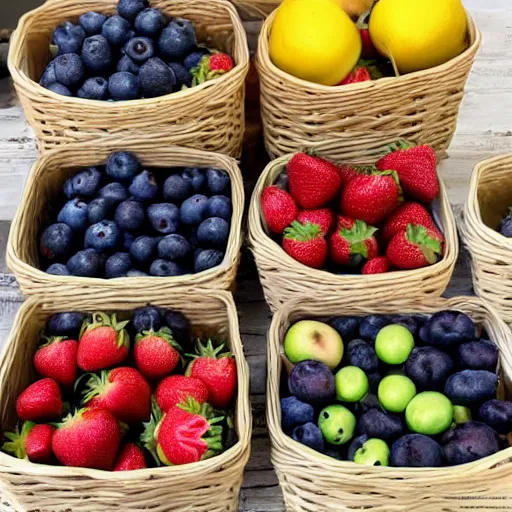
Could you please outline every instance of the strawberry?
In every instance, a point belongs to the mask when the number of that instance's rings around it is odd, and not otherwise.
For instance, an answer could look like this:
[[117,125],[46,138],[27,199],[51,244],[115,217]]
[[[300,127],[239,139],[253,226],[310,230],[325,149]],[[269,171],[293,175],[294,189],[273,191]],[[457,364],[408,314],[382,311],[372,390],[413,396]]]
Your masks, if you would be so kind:
[[311,210],[304,210],[299,213],[296,220],[302,224],[310,223],[316,225],[320,227],[321,231],[324,235],[328,234],[334,224],[334,214],[331,209],[327,208]]
[[83,394],[82,404],[90,408],[98,408],[108,410],[117,420],[127,423],[145,422],[149,420],[151,407],[151,388],[144,378],[136,369],[128,367],[120,367],[110,371],[102,371],[100,376],[91,373]]
[[65,389],[71,389],[76,379],[77,369],[77,360],[78,342],[64,337],[50,337],[45,339],[45,342],[38,348],[34,356],[33,362],[36,372],[43,377],[51,378]]
[[289,193],[276,186],[269,186],[264,189],[261,200],[262,211],[269,231],[272,233],[281,235],[286,227],[296,218],[299,212],[297,205]]
[[2,450],[15,456],[20,459],[26,459],[36,463],[49,464],[53,462],[54,458],[52,450],[52,439],[55,429],[53,426],[45,424],[37,425],[32,422],[24,422],[20,433],[18,429],[14,432],[5,433],[5,437],[10,440],[2,445]]
[[209,67],[210,71],[225,72],[229,71],[234,68],[234,64],[232,58],[228,55],[221,52],[217,52],[209,56]]
[[409,224],[406,229],[397,233],[389,243],[386,254],[391,265],[397,268],[407,270],[420,268],[434,264],[440,259],[443,251],[443,240],[442,236],[437,229],[435,231],[420,225]]
[[285,230],[282,242],[282,246],[285,252],[293,258],[303,264],[315,268],[322,268],[327,257],[328,249],[327,243],[323,236],[322,230],[318,225],[309,223],[302,224],[294,220],[290,226]]
[[338,168],[342,183],[342,186],[346,185],[351,179],[357,176],[361,173],[359,168],[355,166],[343,165]]
[[196,354],[191,357],[195,358],[189,365],[185,375],[202,380],[208,389],[209,395],[209,403],[214,407],[218,409],[226,408],[232,401],[234,397],[237,381],[237,373],[236,362],[233,356],[230,352],[222,353],[226,345],[223,344],[214,349],[211,338],[205,346],[198,340],[196,344]]
[[192,86],[198,85],[212,79],[217,78],[229,71],[233,69],[234,65],[232,58],[226,54],[221,52],[217,52],[212,54],[203,56],[198,66],[191,69],[191,73],[193,78],[192,82]]
[[344,265],[357,266],[364,260],[375,258],[378,253],[378,247],[375,235],[377,228],[368,225],[364,222],[360,220],[355,220],[348,218],[338,217],[338,228],[332,235],[330,239],[330,256],[333,262],[340,265]]
[[52,439],[52,449],[59,462],[65,466],[81,467],[94,469],[111,470],[118,451],[121,438],[121,432],[118,422],[110,412],[102,409],[92,409],[86,408],[78,411],[73,415],[69,415],[59,426]]
[[362,13],[358,20],[357,24],[362,42],[362,50],[361,57],[364,59],[375,59],[379,56],[377,51],[373,43],[370,33],[369,29],[368,20],[371,10]]
[[160,382],[155,393],[155,397],[159,407],[164,413],[180,403],[186,402],[190,396],[201,405],[208,401],[209,393],[208,389],[203,381],[197,378],[178,375],[171,375]]
[[134,353],[135,362],[138,369],[146,378],[153,379],[160,379],[170,374],[176,367],[181,359],[181,347],[173,338],[172,332],[169,328],[165,327],[156,332],[152,331],[145,331],[137,335],[135,344]]
[[382,221],[398,206],[401,201],[401,192],[399,183],[395,173],[388,171],[386,172],[375,172],[369,175],[362,174],[355,177],[347,183],[341,194],[340,206],[342,215],[352,218],[361,220],[372,225],[378,224]]
[[289,182],[290,192],[292,196],[301,207],[305,209],[315,209],[323,207],[337,195],[341,186],[341,179],[338,168],[332,163],[323,159],[303,153],[297,153],[292,157],[287,166]]
[[396,171],[403,189],[405,193],[414,198],[425,203],[430,204],[439,194],[439,185],[437,171],[436,155],[432,147],[427,145],[415,146],[405,141],[398,141],[392,148],[394,151],[380,159],[376,164],[377,168],[382,171],[391,170]]
[[96,371],[109,368],[117,365],[123,362],[127,357],[129,352],[130,342],[128,333],[125,328],[129,321],[118,322],[116,314],[109,318],[105,313],[98,312],[93,314],[91,321],[85,321],[82,327],[80,335],[77,359],[79,368],[85,371]]
[[26,388],[18,397],[16,403],[16,410],[18,418],[23,421],[43,422],[57,420],[62,416],[63,406],[60,389],[57,383],[53,379],[45,378],[35,382]]
[[121,471],[128,471],[147,468],[146,460],[142,449],[136,443],[127,443],[120,451],[117,457],[112,471],[116,472]]
[[364,66],[356,66],[353,71],[337,85],[346,85],[350,84],[363,82],[372,80],[369,70]]
[[432,228],[435,226],[432,218],[430,214],[421,204],[413,202],[406,202],[396,209],[386,220],[382,229],[381,236],[386,243],[390,241],[396,233],[405,230],[408,224],[414,224],[421,225],[427,228]]
[[390,267],[389,261],[386,256],[379,256],[372,259],[368,260],[362,269],[362,274],[364,275],[385,273],[389,271]]

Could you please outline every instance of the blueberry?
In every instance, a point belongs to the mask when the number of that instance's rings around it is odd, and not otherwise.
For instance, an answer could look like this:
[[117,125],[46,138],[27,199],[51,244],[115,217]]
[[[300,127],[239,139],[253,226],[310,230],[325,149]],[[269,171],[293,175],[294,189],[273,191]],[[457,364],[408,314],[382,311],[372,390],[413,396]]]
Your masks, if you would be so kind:
[[[130,152],[121,151],[111,154],[108,159],[106,165],[106,173],[111,177],[123,181],[132,179],[136,176],[140,169],[140,163],[136,155]],[[120,199],[125,200],[127,196]]]
[[139,13],[148,6],[148,0],[119,0],[117,8],[119,15],[132,22],[134,21]]
[[191,343],[190,324],[186,316],[182,312],[175,310],[169,309],[164,311],[163,319],[166,326],[170,328],[174,338],[183,348]]
[[63,95],[64,96],[71,97],[74,95],[73,94],[70,89],[63,85],[59,83],[54,83],[45,88],[57,94]]
[[350,461],[354,461],[354,458],[356,453],[369,439],[369,437],[365,434],[359,436],[354,438],[350,444],[348,449],[347,458]]
[[380,330],[385,326],[391,324],[391,319],[384,315],[371,315],[362,319],[362,320],[359,326],[359,334],[361,338],[366,339],[371,341],[375,341],[377,335]]
[[136,18],[134,23],[137,33],[143,36],[154,37],[158,36],[162,29],[163,29],[167,22],[166,18],[160,10],[151,8],[146,8],[139,13]]
[[105,78],[101,77],[94,77],[86,80],[82,86],[77,92],[77,96],[84,99],[99,100],[103,101],[108,99],[109,94],[108,87],[108,82]]
[[153,173],[146,170],[136,176],[135,177],[129,187],[129,193],[133,195],[136,199],[144,202],[147,201],[153,201],[158,197],[159,189],[156,179]]
[[168,65],[174,73],[176,81],[179,90],[182,86],[190,87],[192,84],[192,76],[190,72],[180,63],[174,62],[169,62]]
[[85,230],[87,226],[87,218],[88,204],[78,198],[74,198],[65,204],[58,214],[57,219],[58,222],[62,222],[66,224],[74,230],[79,231]]
[[106,199],[102,197],[97,197],[90,202],[87,209],[87,220],[89,224],[95,224],[99,222],[107,219],[110,215],[112,211],[112,204]]
[[189,71],[193,68],[198,67],[204,55],[208,55],[210,52],[205,48],[198,48],[184,58],[184,65]]
[[212,168],[206,169],[207,186],[211,195],[228,194],[230,187],[230,177],[225,171],[218,169]]
[[184,259],[192,253],[192,246],[182,235],[176,234],[171,234],[164,237],[159,241],[157,249],[158,249],[158,256],[161,258],[173,261],[179,261]]
[[117,72],[110,76],[108,84],[108,87],[111,98],[115,101],[127,101],[136,99],[140,97],[140,84],[137,76],[128,72]]
[[147,306],[145,307],[137,308],[134,312],[132,320],[132,324],[136,331],[140,333],[148,331],[159,331],[161,326],[161,315],[159,309],[153,306]]
[[166,179],[163,186],[163,194],[164,198],[167,202],[171,202],[175,204],[180,204],[187,198],[191,195],[193,190],[190,181],[181,176],[177,174],[173,174]]
[[118,15],[113,15],[103,24],[101,32],[102,36],[106,38],[108,42],[114,46],[122,46],[126,42],[128,37],[128,33],[131,29],[131,25],[129,21]]
[[415,336],[418,334],[419,328],[418,319],[410,315],[397,315],[392,318],[392,324],[401,325],[405,327]]
[[140,82],[143,95],[145,98],[149,98],[161,96],[171,93],[176,83],[176,78],[172,69],[165,64],[160,58],[154,57],[146,61],[141,67],[139,73]]
[[121,229],[135,231],[140,229],[143,227],[145,219],[145,210],[142,204],[133,200],[127,200],[119,204],[115,212],[114,220]]
[[48,267],[46,271],[46,273],[54,275],[67,276],[71,274],[66,266],[66,265],[59,263],[54,263]]
[[64,191],[69,200],[77,196],[88,197],[92,197],[96,195],[100,187],[103,176],[101,171],[97,167],[92,167],[79,172],[75,175],[69,178],[64,185]]
[[186,274],[188,272],[180,264],[163,259],[157,259],[151,264],[150,269],[150,274],[154,276],[164,277],[179,276]]
[[431,344],[442,347],[452,347],[466,341],[473,341],[476,337],[476,330],[475,325],[469,316],[458,311],[442,311],[432,315],[425,323],[425,327],[428,338]]
[[136,269],[132,269],[127,272],[127,277],[149,277],[148,274],[142,271]]
[[509,214],[508,216],[503,219],[499,225],[498,230],[499,233],[508,238],[512,238],[512,215]]
[[195,255],[195,260],[194,269],[195,273],[199,273],[218,266],[221,264],[224,258],[224,254],[221,251],[210,249],[198,251]]
[[98,223],[91,225],[87,230],[85,234],[85,248],[92,248],[101,253],[112,253],[121,245],[122,239],[122,235],[121,231],[114,221],[105,220]]
[[83,323],[86,319],[88,315],[77,312],[63,312],[52,315],[47,322],[46,326],[46,330],[49,335],[56,336],[65,336],[77,340]]
[[87,249],[78,252],[69,259],[67,263],[67,266],[71,274],[75,276],[86,277],[99,277],[102,260],[97,252],[92,249]]
[[126,54],[133,62],[139,66],[154,56],[154,45],[152,40],[145,37],[134,37],[128,41],[125,50]]
[[391,466],[400,467],[438,467],[442,466],[443,458],[443,452],[441,446],[434,440],[426,435],[418,434],[407,434],[395,441],[391,448]]
[[359,339],[355,339],[348,343],[346,350],[346,357],[348,365],[359,367],[366,373],[371,373],[378,370],[379,362],[374,347],[368,342]]
[[183,60],[197,45],[196,33],[190,21],[179,18],[174,18],[162,31],[158,43],[159,53],[168,60]]
[[321,432],[318,426],[311,422],[297,427],[293,430],[292,437],[294,440],[319,452],[323,452],[325,446],[323,437]]
[[293,396],[281,399],[281,408],[282,418],[281,423],[283,431],[289,432],[296,427],[310,422],[314,422],[315,416],[315,412],[313,406],[300,401],[300,400]]
[[400,436],[404,431],[404,426],[401,417],[389,414],[375,408],[371,408],[360,417],[358,423],[358,429],[361,434],[366,434],[370,438],[378,438],[388,442]]
[[83,82],[85,74],[85,68],[82,60],[80,56],[74,53],[60,54],[55,60],[55,74],[58,82],[67,87],[74,87]]
[[288,174],[285,170],[278,175],[278,176],[274,184],[274,185],[283,190],[288,191],[289,191],[289,179]]
[[141,264],[149,264],[154,258],[157,249],[158,239],[153,237],[143,235],[135,239],[130,248],[130,254],[133,260]]
[[124,231],[126,232],[123,232],[123,246],[125,250],[129,251],[132,245],[135,240],[135,235],[134,235],[128,231]]
[[200,194],[196,194],[183,202],[180,208],[180,219],[183,224],[190,225],[198,225],[205,219],[208,202],[208,198],[205,196]]
[[356,337],[358,333],[358,329],[361,321],[361,319],[357,317],[340,316],[331,318],[328,323],[339,333],[343,340],[345,342]]
[[455,357],[458,366],[463,369],[488,370],[486,371],[495,372],[498,362],[498,357],[499,355],[497,346],[489,340],[481,340],[479,341],[472,341],[464,343],[458,346]]
[[508,435],[512,430],[512,402],[493,399],[481,405],[478,413],[480,420],[494,429],[501,435]]
[[497,397],[496,396],[498,378],[496,374],[483,370],[464,370],[450,376],[447,381],[444,390],[444,394],[456,405],[461,405],[470,407]]
[[55,60],[52,60],[47,66],[44,71],[39,83],[40,83],[40,85],[46,88],[51,85],[57,82],[57,80],[55,70]]
[[182,173],[182,176],[190,181],[194,192],[197,193],[201,192],[205,188],[206,182],[206,175],[204,171],[196,168],[185,168]]
[[331,445],[328,449],[324,449],[324,454],[328,456],[337,460],[341,461],[345,460],[343,453],[340,449],[340,447],[331,447]]
[[413,349],[405,365],[406,375],[414,382],[416,386],[422,390],[442,390],[448,378],[454,370],[454,364],[452,358],[446,353],[434,347],[426,346],[428,347],[417,347]]
[[147,210],[148,219],[153,228],[160,233],[167,235],[168,234],[177,233],[179,226],[179,208],[171,203],[160,203],[156,204],[152,204]]
[[87,36],[95,35],[100,33],[103,25],[107,18],[105,15],[97,12],[90,11],[85,13],[79,17],[79,24],[84,30]]
[[209,198],[207,205],[206,212],[207,217],[219,217],[225,219],[226,221],[230,221],[232,213],[231,201],[229,197],[221,195],[217,195]]
[[212,217],[205,220],[199,225],[197,233],[199,243],[202,247],[222,250],[226,248],[228,242],[230,227],[229,223],[224,219],[217,217]]
[[129,72],[135,75],[138,75],[140,70],[140,66],[134,63],[132,59],[126,55],[124,55],[119,61],[117,65],[116,71],[121,72]]
[[64,258],[70,254],[73,240],[73,231],[67,224],[61,223],[57,223],[51,225],[44,230],[41,236],[40,243],[40,249],[44,258],[48,260],[54,260]]
[[318,361],[306,360],[295,365],[288,379],[288,386],[291,394],[303,402],[313,404],[320,404],[331,403],[335,398],[335,386],[334,375],[328,366]]
[[112,51],[109,42],[101,35],[96,35],[87,38],[84,42],[81,55],[85,66],[88,71],[93,74],[103,74],[108,72],[112,66],[113,60]]
[[129,254],[125,252],[117,252],[108,258],[105,263],[105,277],[108,279],[113,278],[124,277],[131,268],[131,259]]
[[[113,182],[108,184],[99,190],[99,197],[106,199],[109,202],[114,205],[118,204],[128,198],[128,192],[122,184],[118,182]],[[107,168],[107,174],[108,172],[108,166]]]
[[55,30],[53,34],[53,43],[58,46],[58,54],[80,53],[86,34],[83,28],[79,25],[75,25],[70,22],[66,22]]

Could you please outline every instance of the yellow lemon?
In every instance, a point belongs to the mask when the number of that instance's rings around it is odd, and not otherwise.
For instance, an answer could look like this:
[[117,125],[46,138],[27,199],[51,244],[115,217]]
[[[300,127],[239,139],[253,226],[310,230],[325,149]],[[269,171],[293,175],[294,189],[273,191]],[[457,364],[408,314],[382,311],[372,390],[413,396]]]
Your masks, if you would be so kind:
[[360,57],[362,45],[358,29],[354,23],[338,4],[330,0],[287,0],[278,9],[271,28],[269,43],[270,58],[278,68],[298,78],[325,85],[336,85],[352,71]]
[[380,53],[390,58],[400,73],[406,73],[429,68],[442,64],[462,53],[468,48],[467,19],[461,0],[379,0],[373,10],[370,19],[369,28],[372,41]]

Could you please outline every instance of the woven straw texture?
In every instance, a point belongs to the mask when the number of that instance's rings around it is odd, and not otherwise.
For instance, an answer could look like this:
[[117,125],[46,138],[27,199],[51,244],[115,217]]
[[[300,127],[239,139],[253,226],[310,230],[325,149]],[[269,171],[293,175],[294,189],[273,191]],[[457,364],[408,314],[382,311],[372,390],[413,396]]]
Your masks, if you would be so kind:
[[240,338],[237,313],[232,297],[226,292],[209,292],[207,296],[203,294],[176,294],[172,298],[163,298],[160,293],[146,294],[143,300],[129,296],[120,296],[116,299],[98,299],[77,296],[73,302],[56,300],[45,304],[32,297],[23,304],[16,318],[0,364],[0,429],[5,430],[12,429],[16,421],[15,408],[16,397],[35,377],[32,371],[32,355],[37,345],[40,332],[51,313],[72,310],[93,312],[99,310],[122,312],[131,310],[149,303],[182,311],[191,321],[193,334],[197,336],[214,336],[226,339],[236,359],[238,374],[238,388],[235,421],[239,439],[236,445],[217,457],[197,463],[181,466],[158,468],[119,473],[35,464],[0,453],[0,495],[21,512],[40,510],[47,512],[61,512],[65,510],[76,512],[89,512],[110,511],[137,512],[151,510],[155,512],[238,512],[239,493],[245,466],[250,453],[251,413],[249,398],[249,373]]
[[508,207],[512,206],[512,153],[484,161],[476,165],[472,176],[468,198],[465,204],[459,224],[462,239],[471,254],[473,282],[475,292],[494,306],[506,322],[512,322],[512,239],[506,238],[496,231],[500,222],[507,213]]
[[[145,143],[135,139],[122,139],[118,142],[114,136],[100,141],[68,145],[44,154],[34,165],[30,172],[18,210],[10,230],[7,251],[7,261],[25,296],[42,295],[63,298],[74,298],[79,288],[81,296],[116,298],[125,293],[145,293],[150,290],[167,291],[173,289],[185,289],[200,288],[234,290],[242,240],[241,225],[244,203],[244,193],[241,173],[235,161],[230,157],[220,154],[173,146],[160,146],[156,148],[149,142]],[[174,277],[147,277],[104,279],[52,275],[40,270],[39,237],[42,230],[58,214],[52,207],[53,199],[59,195],[65,179],[79,168],[103,164],[112,151],[131,150],[138,155],[144,166],[167,168],[177,166],[217,167],[225,170],[231,177],[232,203],[233,210],[230,234],[224,260],[219,266],[200,273]]]
[[385,303],[369,300],[366,304],[354,305],[351,297],[313,302],[306,296],[285,305],[274,317],[268,335],[268,358],[267,417],[272,445],[271,457],[280,482],[288,512],[312,512],[362,510],[377,512],[461,512],[469,510],[505,510],[512,501],[512,490],[510,484],[512,476],[512,447],[484,459],[458,467],[418,469],[414,468],[379,468],[338,461],[314,451],[294,441],[282,432],[279,393],[279,385],[282,368],[280,355],[281,343],[290,324],[298,319],[342,315],[365,316],[369,314],[408,313],[428,314],[445,309],[456,309],[469,314],[475,321],[483,323],[492,341],[498,345],[501,355],[501,384],[499,394],[510,398],[512,391],[512,335],[495,310],[477,298],[463,297],[451,299],[428,299],[411,303],[400,300]]
[[152,7],[160,9],[169,15],[185,17],[194,23],[200,41],[231,54],[236,64],[234,69],[220,78],[191,89],[156,98],[121,102],[92,101],[58,95],[40,86],[37,82],[50,58],[49,48],[52,32],[59,24],[67,20],[76,21],[79,15],[90,10],[113,14],[118,0],[52,0],[22,17],[12,37],[8,62],[11,75],[28,120],[36,133],[40,151],[44,151],[65,143],[102,138],[112,133],[122,137],[128,133],[137,135],[141,141],[165,144],[172,144],[225,153],[235,157],[240,155],[244,129],[244,109],[245,77],[248,71],[249,57],[245,32],[235,8],[226,0],[153,0]]
[[244,18],[259,20],[264,20],[276,8],[280,5],[280,2],[275,0],[232,0],[232,2],[237,8]]
[[337,160],[371,162],[379,151],[390,141],[404,138],[413,142],[432,145],[437,151],[445,150],[449,146],[456,127],[459,106],[464,94],[464,88],[476,53],[481,43],[481,35],[468,13],[471,46],[463,54],[440,66],[395,78],[388,78],[356,84],[334,87],[319,85],[296,78],[278,69],[270,60],[268,42],[274,13],[265,20],[259,39],[257,59],[261,88],[261,110],[267,151],[274,157],[301,150],[305,147],[315,148],[321,146],[322,155]]
[[359,302],[364,303],[370,295],[383,301],[400,297],[411,300],[428,296],[440,296],[445,290],[453,272],[458,254],[458,241],[454,217],[444,185],[440,179],[441,190],[439,199],[440,219],[446,242],[445,255],[441,261],[431,266],[411,271],[398,271],[375,275],[338,275],[322,270],[313,269],[299,263],[290,256],[273,240],[268,236],[262,211],[260,198],[265,187],[272,184],[293,155],[287,155],[271,162],[261,174],[252,196],[249,213],[248,232],[248,241],[254,255],[266,299],[274,312],[285,302],[295,297],[312,291],[326,297],[337,297],[350,296],[355,303]]

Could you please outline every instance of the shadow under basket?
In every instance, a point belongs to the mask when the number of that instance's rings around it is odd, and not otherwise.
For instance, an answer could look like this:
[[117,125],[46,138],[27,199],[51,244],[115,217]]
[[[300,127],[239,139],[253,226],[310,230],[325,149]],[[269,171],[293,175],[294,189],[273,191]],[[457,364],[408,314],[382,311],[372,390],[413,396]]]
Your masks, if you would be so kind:
[[[137,294],[142,297],[148,291],[153,290],[161,292],[199,288],[205,289],[234,290],[242,242],[241,226],[244,203],[244,192],[241,173],[235,160],[225,155],[172,146],[155,147],[149,143],[145,145],[136,139],[123,139],[119,142],[112,138],[100,141],[68,145],[44,154],[34,165],[30,172],[23,195],[10,231],[7,249],[7,264],[14,274],[24,295],[29,296],[34,295],[74,299],[78,293],[82,296],[118,298],[124,294]],[[59,194],[66,179],[80,168],[104,164],[110,154],[121,149],[135,152],[144,166],[165,168],[174,167],[214,167],[222,169],[228,173],[231,179],[232,220],[228,242],[224,258],[220,265],[200,273],[171,277],[127,277],[107,279],[51,275],[40,269],[40,257],[39,240],[41,232],[58,213],[51,208],[53,203]]]
[[459,221],[461,238],[471,254],[473,285],[476,294],[492,304],[506,322],[512,323],[512,239],[501,235],[497,230],[501,221],[508,213],[508,208],[512,206],[512,153],[483,161],[475,166],[471,180],[469,194]]
[[0,452],[0,496],[15,507],[18,512],[36,511],[57,512],[68,510],[75,512],[91,512],[108,511],[139,512],[151,510],[162,512],[237,512],[244,469],[250,454],[251,412],[249,397],[249,373],[240,338],[237,313],[232,297],[226,292],[211,292],[207,295],[186,293],[163,299],[160,293],[147,294],[144,299],[119,296],[115,299],[96,300],[77,296],[72,303],[68,300],[44,303],[32,297],[24,303],[18,313],[0,363],[0,430],[9,431],[16,423],[15,401],[19,393],[35,379],[32,367],[32,357],[38,343],[40,333],[50,315],[62,311],[94,312],[100,310],[122,313],[148,304],[177,309],[189,318],[194,336],[213,336],[226,340],[236,359],[238,376],[238,386],[235,416],[235,426],[239,441],[223,453],[208,460],[181,466],[164,467],[122,472],[112,472],[78,468],[35,464]]
[[235,8],[226,0],[151,0],[151,7],[160,9],[170,17],[182,17],[190,20],[196,29],[199,42],[226,52],[233,56],[235,68],[219,78],[186,90],[155,98],[118,102],[96,101],[65,97],[48,90],[37,84],[51,57],[49,47],[53,30],[64,21],[76,22],[79,16],[87,11],[95,11],[114,15],[118,0],[49,0],[41,7],[28,13],[22,17],[12,37],[8,62],[10,73],[29,123],[36,133],[39,150],[44,151],[65,143],[97,139],[113,134],[120,136],[137,135],[141,141],[172,144],[225,153],[236,157],[240,157],[244,128],[244,107],[245,79],[249,66],[249,56],[245,31]]
[[468,510],[506,510],[512,501],[512,447],[490,456],[465,465],[439,468],[404,468],[367,466],[347,461],[339,461],[315,451],[295,441],[281,430],[280,387],[281,372],[285,371],[281,360],[282,342],[290,325],[301,319],[325,318],[330,315],[365,316],[371,314],[429,314],[446,309],[462,311],[484,326],[490,338],[500,349],[499,375],[500,379],[498,394],[508,399],[512,398],[512,335],[495,310],[477,298],[461,297],[450,299],[429,299],[413,302],[398,300],[384,303],[369,299],[365,305],[355,305],[350,298],[319,301],[313,301],[306,296],[286,304],[274,317],[268,335],[267,417],[272,447],[271,458],[283,492],[287,512],[359,511],[384,512],[464,512]]

